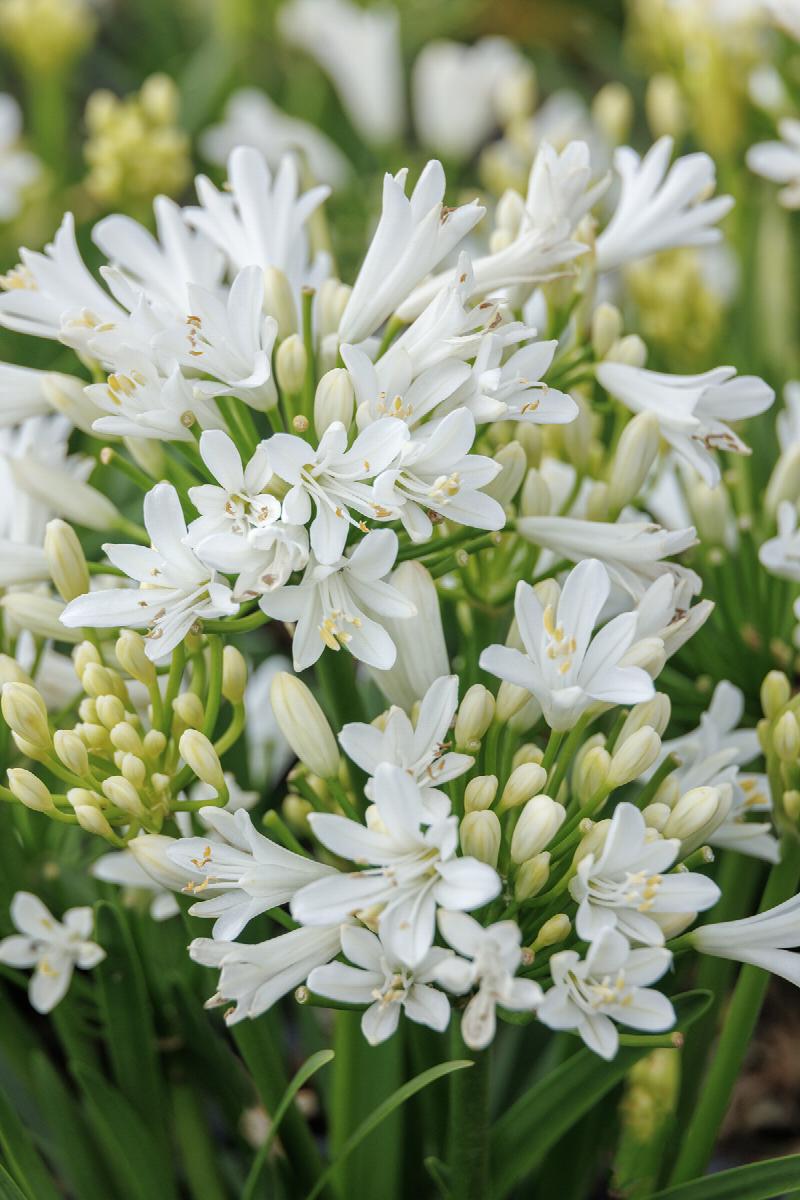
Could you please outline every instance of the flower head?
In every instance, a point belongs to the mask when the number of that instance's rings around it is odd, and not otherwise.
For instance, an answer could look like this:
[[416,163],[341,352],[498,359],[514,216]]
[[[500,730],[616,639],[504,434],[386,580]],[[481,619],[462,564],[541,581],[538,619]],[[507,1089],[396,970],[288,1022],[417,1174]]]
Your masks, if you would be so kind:
[[29,892],[16,892],[11,905],[11,920],[19,932],[0,941],[0,962],[16,968],[35,968],[29,987],[30,1004],[40,1013],[50,1012],[63,998],[69,987],[74,967],[90,969],[105,959],[105,951],[91,939],[94,921],[93,911],[90,907],[73,908],[66,911],[62,923],[55,919],[39,898]]

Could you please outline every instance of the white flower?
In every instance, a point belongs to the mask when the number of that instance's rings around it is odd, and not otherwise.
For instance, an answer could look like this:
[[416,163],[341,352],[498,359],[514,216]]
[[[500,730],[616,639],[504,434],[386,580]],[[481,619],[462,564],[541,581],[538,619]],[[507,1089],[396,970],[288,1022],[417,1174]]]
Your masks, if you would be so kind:
[[93,423],[94,433],[171,441],[195,441],[190,428],[197,422],[202,429],[223,427],[215,401],[203,393],[202,389],[185,379],[177,366],[165,378],[148,356],[138,351],[123,349],[118,356],[116,368],[105,383],[89,385],[86,389],[87,397],[107,416],[99,416]]
[[340,924],[311,928],[301,928],[257,944],[244,944],[197,938],[189,946],[190,958],[203,965],[220,969],[218,991],[205,1005],[210,1008],[233,1001],[235,1006],[224,1014],[226,1023],[231,1024],[261,1015],[282,997],[304,982],[311,971],[335,957],[341,949]]
[[658,419],[662,436],[698,473],[709,486],[716,486],[722,473],[712,451],[720,450],[749,455],[750,449],[725,422],[741,420],[765,412],[774,401],[774,391],[760,378],[748,376],[737,377],[734,367],[722,367],[694,376],[664,374],[620,363],[606,362],[597,365],[596,374],[602,386],[633,412],[653,412]]
[[21,112],[15,98],[3,92],[0,96],[0,221],[6,222],[12,220],[20,212],[24,193],[41,175],[41,164],[34,154],[19,148],[18,143],[22,128]]
[[199,141],[204,158],[218,165],[224,165],[232,151],[240,145],[252,147],[262,154],[271,168],[277,168],[284,154],[296,150],[307,159],[312,175],[321,182],[335,188],[345,183],[352,170],[352,166],[336,145],[314,125],[281,111],[266,93],[256,88],[246,87],[233,92],[226,103],[222,122],[205,130]]
[[152,919],[158,922],[172,918],[181,911],[175,895],[151,877],[129,849],[119,851],[113,851],[101,856],[91,865],[91,875],[95,878],[137,892],[149,893],[152,897],[149,908],[149,914]]
[[461,1031],[465,1042],[472,1050],[481,1050],[489,1045],[495,1036],[497,1006],[513,1011],[533,1011],[542,1001],[542,988],[532,980],[513,978],[522,960],[520,928],[514,921],[502,921],[484,928],[479,922],[463,913],[441,910],[437,916],[441,934],[460,956],[443,960],[436,974],[437,982],[453,993],[462,994],[477,986],[463,1013]]
[[128,544],[105,544],[102,548],[111,562],[140,584],[138,589],[119,588],[96,590],[78,598],[67,605],[60,618],[68,628],[87,626],[100,628],[149,625],[147,655],[155,661],[165,657],[183,640],[197,620],[234,614],[238,609],[228,585],[217,580],[215,575],[185,543],[187,531],[177,493],[171,485],[162,482],[146,494],[144,501],[144,521],[152,544],[150,548]]
[[763,543],[759,550],[759,559],[766,569],[777,576],[796,582],[800,581],[800,531],[798,531],[798,511],[796,505],[787,499],[780,503],[777,513],[777,535]]
[[795,209],[800,207],[800,120],[784,117],[778,123],[778,130],[781,140],[765,142],[754,145],[747,152],[746,159],[748,167],[755,173],[767,179],[784,185],[778,193],[778,200],[785,208]]
[[348,723],[341,729],[339,741],[349,758],[370,777],[365,789],[367,796],[372,800],[374,790],[372,778],[381,764],[387,763],[403,768],[422,790],[429,806],[442,799],[436,792],[431,798],[428,793],[443,784],[464,774],[475,762],[471,756],[453,752],[449,748],[448,733],[453,723],[458,705],[458,677],[453,674],[436,679],[422,698],[415,726],[401,708],[392,706],[382,724]]
[[215,430],[202,433],[199,444],[201,457],[218,484],[202,484],[189,489],[189,497],[201,516],[189,525],[190,544],[196,548],[210,534],[225,533],[245,534],[251,529],[266,529],[280,518],[281,502],[264,490],[273,475],[265,442],[261,442],[247,466],[243,466],[240,454],[231,438],[224,432]]
[[753,916],[737,920],[703,925],[692,931],[688,936],[693,947],[701,953],[750,964],[771,972],[800,987],[800,954],[789,952],[800,945],[800,895],[795,895],[784,903]]
[[[507,339],[501,334],[489,333],[483,339],[473,367],[474,385],[480,395],[476,405],[470,404],[478,420],[488,421],[505,420],[536,424],[559,424],[572,422],[578,414],[578,408],[571,396],[549,386],[542,378],[551,364],[557,345],[557,341],[532,341],[516,350],[503,362]],[[517,335],[520,341],[534,334],[533,330],[524,330]]]
[[610,591],[609,575],[600,561],[589,558],[573,569],[567,578],[556,607],[549,603],[544,610],[533,588],[520,580],[515,595],[515,616],[525,652],[496,644],[481,652],[481,668],[532,693],[541,706],[548,725],[554,730],[569,730],[595,702],[625,704],[648,700],[654,693],[652,681],[643,669],[619,665],[636,638],[636,613],[622,613],[592,637],[592,632]]
[[279,8],[278,28],[285,39],[314,58],[330,78],[354,127],[369,143],[386,144],[400,136],[404,121],[404,89],[398,11],[388,5],[365,8],[345,0],[292,0]]
[[324,565],[311,558],[301,582],[264,595],[259,602],[264,613],[278,620],[297,622],[293,642],[293,658],[296,671],[304,670],[318,660],[324,649],[339,650],[343,645],[358,659],[382,671],[391,667],[397,655],[390,634],[373,617],[407,618],[414,615],[414,605],[385,580],[397,556],[397,538],[392,530],[373,530],[362,539],[351,552],[336,563]]
[[287,850],[259,833],[245,809],[229,812],[210,806],[201,810],[201,818],[210,831],[209,836],[180,838],[166,850],[170,860],[190,875],[183,891],[197,899],[189,911],[193,915],[215,919],[212,938],[223,941],[236,939],[250,921],[265,912],[288,902],[298,889],[315,880],[334,873],[332,868]]
[[767,11],[776,25],[785,30],[788,35],[800,43],[800,2],[796,0],[763,0]]
[[315,968],[308,977],[307,984],[312,992],[339,1002],[368,1006],[361,1019],[362,1032],[370,1045],[378,1045],[393,1035],[397,1028],[401,1011],[411,1020],[440,1032],[446,1028],[450,1017],[450,1003],[445,995],[430,985],[436,978],[437,967],[448,957],[448,951],[433,947],[414,969],[393,959],[379,938],[365,929],[343,925],[341,932],[342,951],[354,966],[338,962]]
[[787,383],[783,390],[784,408],[776,415],[776,429],[781,450],[784,454],[792,448],[800,443],[800,381],[792,380]]
[[461,910],[478,908],[495,897],[501,888],[500,878],[492,868],[470,857],[456,857],[458,818],[450,815],[433,818],[417,785],[403,769],[385,763],[378,765],[374,778],[375,805],[367,826],[334,814],[314,813],[308,815],[314,835],[328,850],[366,868],[320,880],[297,892],[291,904],[292,916],[302,924],[319,925],[338,919],[342,921],[362,911],[380,907],[378,925],[381,939],[390,954],[413,968],[425,958],[433,943],[437,905]]
[[431,537],[433,526],[429,513],[436,513],[445,520],[480,529],[499,530],[505,525],[505,513],[498,501],[481,491],[500,472],[500,465],[491,458],[469,453],[475,438],[475,421],[465,408],[458,408],[433,425],[423,427],[400,448],[398,461],[375,480],[374,491],[376,502],[384,509],[396,512],[413,541],[425,541]]
[[[435,160],[428,163],[422,172],[409,199],[406,195],[407,168],[384,178],[382,213],[376,230],[361,266],[339,326],[339,338],[341,342],[359,343],[368,337],[397,309],[424,277],[449,254],[480,220],[485,210],[474,201],[454,209],[444,208],[445,177],[441,164]],[[415,315],[429,302],[429,296],[410,314],[400,311],[402,316]]]
[[603,930],[616,928],[630,940],[652,946],[663,945],[663,931],[648,913],[694,913],[712,907],[720,897],[719,889],[713,881],[700,874],[684,871],[665,874],[675,863],[681,848],[680,840],[650,837],[643,816],[633,804],[623,802],[616,806],[600,855],[590,853],[582,858],[569,885],[570,893],[579,905],[576,920],[576,933],[585,941],[594,941]]
[[484,37],[471,46],[445,40],[428,41],[417,56],[412,70],[412,88],[414,123],[421,142],[429,149],[454,162],[468,160],[489,138],[499,123],[498,99],[503,82],[527,64],[513,43],[504,37]]
[[412,611],[401,619],[385,618],[383,624],[397,649],[396,661],[390,669],[372,670],[371,674],[378,686],[389,701],[409,711],[439,677],[449,675],[450,667],[442,623],[442,618],[436,586],[429,572],[420,562],[410,560],[400,564],[391,575],[389,581],[394,590],[404,597]]
[[669,167],[673,146],[673,138],[665,136],[659,139],[642,158],[631,147],[619,147],[614,154],[614,167],[620,179],[620,194],[612,217],[596,241],[597,270],[611,271],[628,262],[674,247],[706,245],[721,239],[720,231],[714,227],[734,205],[731,196],[712,196],[715,184],[714,162],[706,153],[693,153],[679,158]]
[[409,436],[406,425],[389,416],[370,425],[358,435],[348,450],[347,432],[341,421],[334,421],[326,430],[315,450],[301,437],[282,433],[275,434],[266,442],[274,473],[291,486],[283,501],[283,518],[291,524],[304,525],[311,519],[312,500],[316,511],[310,527],[311,547],[318,561],[326,565],[336,563],[343,554],[350,525],[361,525],[350,514],[350,508],[364,516],[384,518],[394,515],[375,500],[373,489],[365,481],[373,478],[392,464]]
[[575,1030],[590,1049],[608,1061],[615,1056],[618,1048],[618,1034],[615,1022],[646,1033],[664,1032],[674,1024],[675,1012],[667,996],[647,986],[662,977],[672,962],[671,952],[664,948],[631,949],[627,941],[619,932],[610,929],[602,932],[589,948],[583,960],[576,951],[566,950],[554,954],[549,962],[554,985],[546,992],[537,1014],[539,1020],[553,1030]]
[[25,486],[25,480],[32,476],[53,478],[53,473],[60,477],[67,473],[78,481],[85,481],[94,464],[90,458],[69,454],[68,445],[72,429],[69,421],[60,415],[34,417],[23,421],[12,428],[0,428],[0,536],[16,544],[37,548],[42,546],[47,522],[54,515],[56,496],[52,497],[53,503],[47,503],[41,489],[34,490]]
[[434,416],[456,396],[457,390],[471,376],[470,366],[451,355],[457,350],[469,354],[474,339],[469,336],[459,338],[449,333],[452,327],[464,328],[468,320],[448,322],[431,321],[430,326],[424,330],[419,326],[430,310],[426,310],[375,364],[360,347],[342,345],[341,352],[352,381],[358,404],[356,416],[357,425],[361,430],[377,420],[389,417],[399,419],[412,431],[428,417]]
[[251,526],[246,531],[212,533],[205,537],[197,548],[198,554],[206,564],[224,573],[237,575],[232,594],[235,601],[242,601],[282,588],[293,572],[305,568],[309,560],[307,532],[302,526],[289,525],[278,519]]
[[38,897],[28,892],[16,892],[11,904],[11,920],[19,932],[0,941],[0,962],[15,968],[35,968],[29,987],[29,1001],[37,1012],[48,1013],[61,1001],[68,990],[74,968],[91,969],[105,958],[105,951],[91,940],[94,921],[93,911],[90,907],[71,908],[64,913],[63,923],[56,920]]

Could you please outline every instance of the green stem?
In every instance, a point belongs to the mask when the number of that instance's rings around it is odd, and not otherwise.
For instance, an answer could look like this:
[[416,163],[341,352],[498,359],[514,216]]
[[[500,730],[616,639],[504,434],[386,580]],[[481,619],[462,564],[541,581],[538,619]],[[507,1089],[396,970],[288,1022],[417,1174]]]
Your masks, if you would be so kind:
[[[713,1151],[718,1132],[728,1107],[733,1087],[755,1028],[770,978],[769,972],[745,964],[741,970],[715,1054],[691,1122],[686,1132],[670,1182],[676,1185],[702,1175]],[[782,860],[771,869],[763,895],[760,911],[764,911],[785,901],[795,893],[800,875],[800,844],[793,840],[785,839],[782,845]]]
[[451,1172],[450,1183],[452,1200],[486,1200],[489,1194],[489,1122],[490,1050],[472,1051],[465,1046],[460,1030],[460,1022],[453,1020],[451,1024],[451,1057],[455,1059],[470,1059],[474,1065],[473,1069],[455,1072],[450,1078],[450,1116],[449,1155]]
[[222,690],[223,652],[223,642],[219,636],[211,635],[208,640],[209,646],[209,670],[206,695],[205,717],[203,727],[203,733],[212,740],[219,712]]

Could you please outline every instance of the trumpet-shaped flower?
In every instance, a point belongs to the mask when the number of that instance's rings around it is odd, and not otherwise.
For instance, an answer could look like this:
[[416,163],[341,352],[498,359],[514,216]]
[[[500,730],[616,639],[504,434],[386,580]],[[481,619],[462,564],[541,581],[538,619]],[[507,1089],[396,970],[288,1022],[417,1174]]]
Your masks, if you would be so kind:
[[541,1002],[543,993],[539,984],[531,980],[514,978],[522,960],[520,927],[513,921],[503,921],[484,927],[467,913],[441,910],[438,915],[438,924],[443,937],[456,952],[456,956],[444,959],[436,972],[437,982],[449,991],[461,995],[473,989],[477,989],[467,1004],[462,1017],[461,1032],[466,1044],[473,1050],[480,1050],[489,1045],[495,1036],[497,1006],[513,1011],[534,1011]]
[[450,956],[447,950],[432,947],[419,964],[413,969],[393,958],[379,938],[365,929],[352,926],[343,926],[341,932],[342,951],[353,965],[336,962],[313,969],[306,982],[312,992],[342,1003],[368,1005],[361,1019],[361,1029],[369,1045],[377,1045],[387,1040],[396,1031],[402,1011],[411,1020],[440,1032],[446,1028],[450,1017],[450,1004],[445,994],[430,985],[436,980],[437,967]]
[[106,956],[105,951],[91,939],[94,921],[93,911],[88,906],[66,910],[62,923],[55,919],[40,899],[29,892],[16,892],[11,905],[11,919],[19,933],[4,938],[0,944],[0,962],[15,968],[35,968],[29,987],[29,1001],[37,1012],[48,1013],[62,1000],[69,987],[74,967],[86,970],[98,965]]
[[649,699],[654,693],[652,681],[643,669],[619,665],[636,638],[636,613],[624,613],[614,618],[593,637],[592,632],[610,591],[609,575],[600,561],[587,559],[572,570],[565,583],[557,604],[543,608],[533,588],[520,580],[516,589],[515,614],[525,653],[507,646],[493,645],[482,652],[479,663],[484,670],[535,695],[552,730],[571,729],[583,713],[597,702],[627,704]]
[[308,816],[315,837],[330,851],[365,868],[314,882],[296,894],[291,905],[292,916],[303,925],[318,925],[347,918],[370,909],[379,909],[378,926],[382,942],[391,956],[412,967],[422,962],[433,944],[437,906],[463,910],[476,909],[496,897],[502,884],[495,870],[471,857],[456,857],[458,837],[456,816],[432,816],[418,787],[403,769],[386,763],[378,765],[373,782],[375,805],[367,825],[334,814],[314,813]]
[[107,382],[89,385],[85,393],[100,412],[92,427],[95,433],[170,441],[193,442],[192,426],[196,423],[203,429],[221,429],[222,423],[216,402],[183,377],[177,365],[167,377],[162,376],[147,355],[125,349],[119,354],[114,373],[109,375]]
[[779,905],[753,916],[737,920],[702,925],[687,935],[692,946],[701,953],[754,965],[781,977],[800,987],[800,953],[790,952],[800,946],[800,894]]
[[144,522],[151,540],[151,548],[129,544],[105,544],[103,548],[110,562],[139,583],[137,589],[121,588],[94,590],[70,602],[61,615],[61,622],[69,628],[86,626],[100,628],[149,626],[146,654],[155,661],[167,656],[182,640],[198,620],[234,614],[239,610],[228,585],[220,581],[186,544],[187,531],[177,493],[171,485],[162,482],[146,494],[144,502]]
[[245,534],[251,529],[266,529],[278,520],[281,514],[280,502],[264,490],[273,475],[265,442],[261,443],[245,468],[233,440],[225,432],[215,430],[203,432],[199,445],[201,457],[218,484],[203,484],[189,489],[189,497],[201,516],[188,527],[192,546],[198,546],[203,539],[213,534],[224,533]]

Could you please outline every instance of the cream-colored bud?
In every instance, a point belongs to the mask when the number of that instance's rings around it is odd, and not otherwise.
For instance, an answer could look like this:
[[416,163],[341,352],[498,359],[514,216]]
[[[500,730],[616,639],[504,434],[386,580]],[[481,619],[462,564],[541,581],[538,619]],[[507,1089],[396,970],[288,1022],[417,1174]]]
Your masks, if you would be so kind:
[[219,792],[227,791],[219,756],[210,740],[198,730],[189,729],[182,734],[179,743],[179,751],[184,760],[201,781],[205,782]]
[[762,683],[760,691],[761,704],[765,717],[772,719],[788,704],[791,697],[791,687],[788,677],[781,671],[773,670],[766,675]]
[[461,822],[459,831],[461,848],[464,855],[471,856],[493,867],[497,865],[502,833],[499,819],[493,811],[489,810],[468,812]]
[[525,452],[529,469],[538,469],[541,464],[544,441],[541,427],[533,424],[518,423],[515,432],[516,440]]
[[299,393],[303,386],[308,363],[306,351],[301,338],[296,334],[290,334],[279,346],[275,354],[275,371],[277,382],[282,392],[292,395]]
[[75,725],[74,731],[84,742],[90,751],[105,751],[110,744],[107,729],[102,725],[90,722],[86,722]]
[[20,683],[24,683],[32,687],[34,686],[32,678],[19,664],[14,658],[6,654],[0,654],[0,688],[7,683],[13,682]]
[[591,111],[594,121],[612,145],[619,145],[626,142],[629,136],[634,113],[634,103],[630,90],[620,82],[612,81],[601,87],[592,100]]
[[107,695],[116,696],[116,691],[111,671],[106,667],[94,661],[90,661],[78,671],[83,689],[90,697],[97,698]]
[[98,665],[102,665],[102,659],[98,648],[91,642],[87,640],[83,640],[76,645],[72,651],[71,656],[76,673],[80,680],[84,672],[89,664]]
[[793,712],[787,711],[778,718],[774,726],[772,738],[774,749],[781,761],[787,763],[796,762],[800,753],[800,723]]
[[670,813],[670,817],[663,829],[663,835],[667,838],[677,838],[681,841],[683,853],[689,853],[705,841],[724,820],[730,810],[732,799],[732,788],[728,783],[719,787],[706,786],[694,788],[682,795]]
[[468,689],[459,707],[455,723],[455,746],[472,751],[477,750],[494,717],[495,709],[495,699],[483,684],[476,684]]
[[583,858],[591,854],[597,857],[602,853],[611,824],[611,819],[604,819],[595,823],[587,819],[580,827],[583,834],[573,857],[573,865],[577,866]]
[[142,758],[132,753],[117,751],[120,756],[119,768],[124,778],[134,786],[137,790],[142,788],[146,782],[147,772],[146,766]]
[[637,496],[649,473],[658,453],[660,442],[660,426],[657,416],[651,412],[641,412],[632,418],[625,427],[619,439],[610,472],[608,500],[609,508],[617,513]]
[[106,838],[113,838],[113,831],[107,819],[97,807],[79,805],[74,808],[74,812],[80,826],[87,832]]
[[157,758],[165,749],[167,740],[164,734],[159,730],[149,730],[145,735],[143,741],[143,747],[146,758],[152,760]]
[[74,628],[68,628],[61,624],[60,618],[64,608],[63,601],[50,596],[34,592],[15,591],[4,594],[0,603],[9,621],[19,629],[23,629],[39,637],[74,643],[83,639],[83,630]]
[[482,490],[504,506],[511,503],[522,485],[527,471],[527,460],[524,449],[515,442],[502,447],[493,457],[496,463],[500,464],[501,469],[497,476],[487,485]]
[[97,713],[97,707],[95,699],[88,697],[84,697],[81,701],[78,707],[79,716],[81,721],[93,723],[99,723],[99,719]]
[[642,775],[657,761],[661,748],[661,739],[652,727],[645,725],[634,733],[613,753],[607,779],[608,786],[612,788],[621,787]]
[[648,827],[662,833],[671,814],[671,809],[667,804],[655,802],[645,807],[642,814]]
[[54,735],[53,742],[56,754],[64,766],[73,774],[81,778],[87,777],[89,770],[88,752],[84,741],[73,730],[57,730]]
[[532,468],[527,471],[520,499],[519,510],[522,516],[546,516],[550,514],[552,509],[552,499],[549,486],[539,470]]
[[521,902],[538,894],[549,880],[551,855],[545,851],[520,864],[514,880],[514,894],[517,901]]
[[24,806],[33,811],[45,813],[53,811],[55,807],[51,794],[43,782],[31,772],[23,768],[9,768],[7,773],[9,787],[13,794]]
[[547,780],[547,773],[539,764],[526,762],[521,764],[512,771],[503,789],[497,811],[501,813],[524,804],[532,798],[540,793]]
[[607,361],[617,362],[636,367],[643,367],[647,358],[647,348],[641,337],[635,333],[620,338],[612,345],[605,357]]
[[674,808],[680,798],[680,782],[674,774],[664,779],[657,789],[654,799],[657,802],[667,805],[670,809]]
[[41,378],[41,387],[44,397],[54,410],[68,417],[73,424],[84,432],[93,437],[97,436],[92,427],[98,415],[98,409],[86,394],[84,380],[59,373],[52,373]]
[[725,546],[734,518],[729,494],[724,484],[720,483],[713,488],[697,478],[688,486],[688,501],[700,541],[709,546],[721,547]]
[[671,74],[658,73],[651,76],[645,94],[645,109],[647,120],[654,137],[659,138],[663,136],[680,137],[686,128],[687,120],[686,106],[678,82]]
[[466,813],[488,810],[494,802],[498,787],[498,778],[493,775],[477,776],[470,780],[465,789],[464,804]]
[[18,487],[70,522],[104,533],[119,526],[120,512],[108,497],[67,470],[39,460],[32,456],[24,456],[7,460],[14,479]]
[[541,716],[541,707],[535,697],[530,696],[524,705],[515,712],[508,720],[508,727],[515,735],[524,735],[536,725]]
[[126,673],[149,688],[155,684],[157,674],[155,666],[146,654],[144,638],[134,630],[124,630],[115,644],[115,654],[120,665]]
[[343,368],[334,368],[323,375],[317,385],[314,402],[314,424],[316,435],[320,439],[332,423],[341,422],[348,430],[353,418],[355,403],[355,395],[349,372]]
[[205,719],[205,709],[199,696],[192,692],[183,692],[177,696],[173,702],[173,711],[176,720],[181,727],[181,732],[186,728],[201,729]]
[[537,87],[536,72],[532,64],[522,58],[518,63],[510,65],[502,74],[494,93],[494,106],[499,125],[504,126],[517,119],[530,117],[536,105]]
[[11,682],[3,685],[0,701],[3,716],[10,729],[26,742],[40,750],[48,750],[51,745],[51,738],[48,726],[46,706],[39,692],[32,686],[22,683]]
[[624,665],[628,667],[635,666],[644,670],[654,679],[659,675],[665,664],[667,656],[663,640],[659,637],[652,636],[639,639],[625,656]]
[[91,807],[100,808],[106,805],[105,798],[101,795],[93,790],[80,787],[75,787],[68,790],[66,794],[68,800],[73,809],[80,807]]
[[558,913],[545,922],[542,926],[536,938],[532,948],[536,951],[563,942],[569,935],[572,927],[569,917],[564,913]]
[[779,506],[784,500],[795,504],[800,496],[800,444],[794,443],[785,452],[780,455],[771,473],[764,496],[764,504],[768,512],[772,515],[776,513]]
[[279,672],[273,679],[270,690],[270,698],[274,715],[281,730],[295,754],[312,772],[324,779],[334,778],[338,774],[340,761],[339,751],[331,728],[319,704],[307,686],[297,677],[286,672]]
[[546,795],[542,794],[532,797],[525,805],[512,835],[511,850],[511,858],[517,865],[537,855],[547,847],[554,838],[566,816],[566,811],[563,806]]
[[303,797],[290,792],[285,798],[282,805],[282,813],[285,821],[294,832],[301,836],[306,836],[312,831],[307,817],[314,809],[311,803]]
[[504,724],[508,722],[527,705],[531,698],[531,693],[524,689],[506,681],[502,681],[498,690],[495,713],[497,720]]
[[228,644],[223,648],[222,693],[227,701],[235,706],[242,703],[247,683],[247,666],[243,655],[235,646]]
[[125,720],[125,709],[121,700],[116,696],[108,694],[96,696],[95,703],[95,709],[97,717],[100,723],[110,730]]
[[141,737],[133,725],[126,719],[113,726],[109,735],[112,744],[116,749],[142,757],[144,753],[144,747]]
[[523,743],[513,755],[511,764],[513,769],[525,763],[532,763],[540,766],[543,759],[543,750],[534,743]]
[[265,312],[274,318],[277,324],[277,336],[281,341],[298,332],[297,306],[286,274],[281,269],[268,265],[264,270],[264,296],[263,307]]
[[624,722],[616,743],[618,748],[636,731],[646,725],[650,726],[655,729],[659,736],[663,735],[669,723],[671,712],[671,704],[668,696],[663,693],[657,693],[649,700],[635,705],[630,711]]
[[619,309],[614,305],[607,302],[603,302],[597,306],[592,316],[591,325],[591,343],[595,357],[599,360],[604,359],[612,347],[619,339],[622,333],[623,325],[623,318]]
[[782,805],[785,815],[792,821],[797,823],[800,818],[800,791],[794,789],[790,789],[783,792]]
[[44,547],[52,580],[63,600],[68,602],[88,592],[90,587],[88,568],[82,546],[73,528],[61,519],[54,519],[47,523],[45,534]]
[[103,781],[102,790],[107,799],[116,807],[136,818],[141,818],[146,815],[146,810],[134,785],[128,780],[122,776],[112,776]]
[[600,794],[610,789],[609,778],[612,762],[611,756],[604,746],[594,745],[580,757],[573,775],[573,785],[581,805],[587,804]]
[[320,337],[324,338],[336,334],[352,291],[351,287],[334,278],[328,278],[318,286],[316,300],[316,313]]

